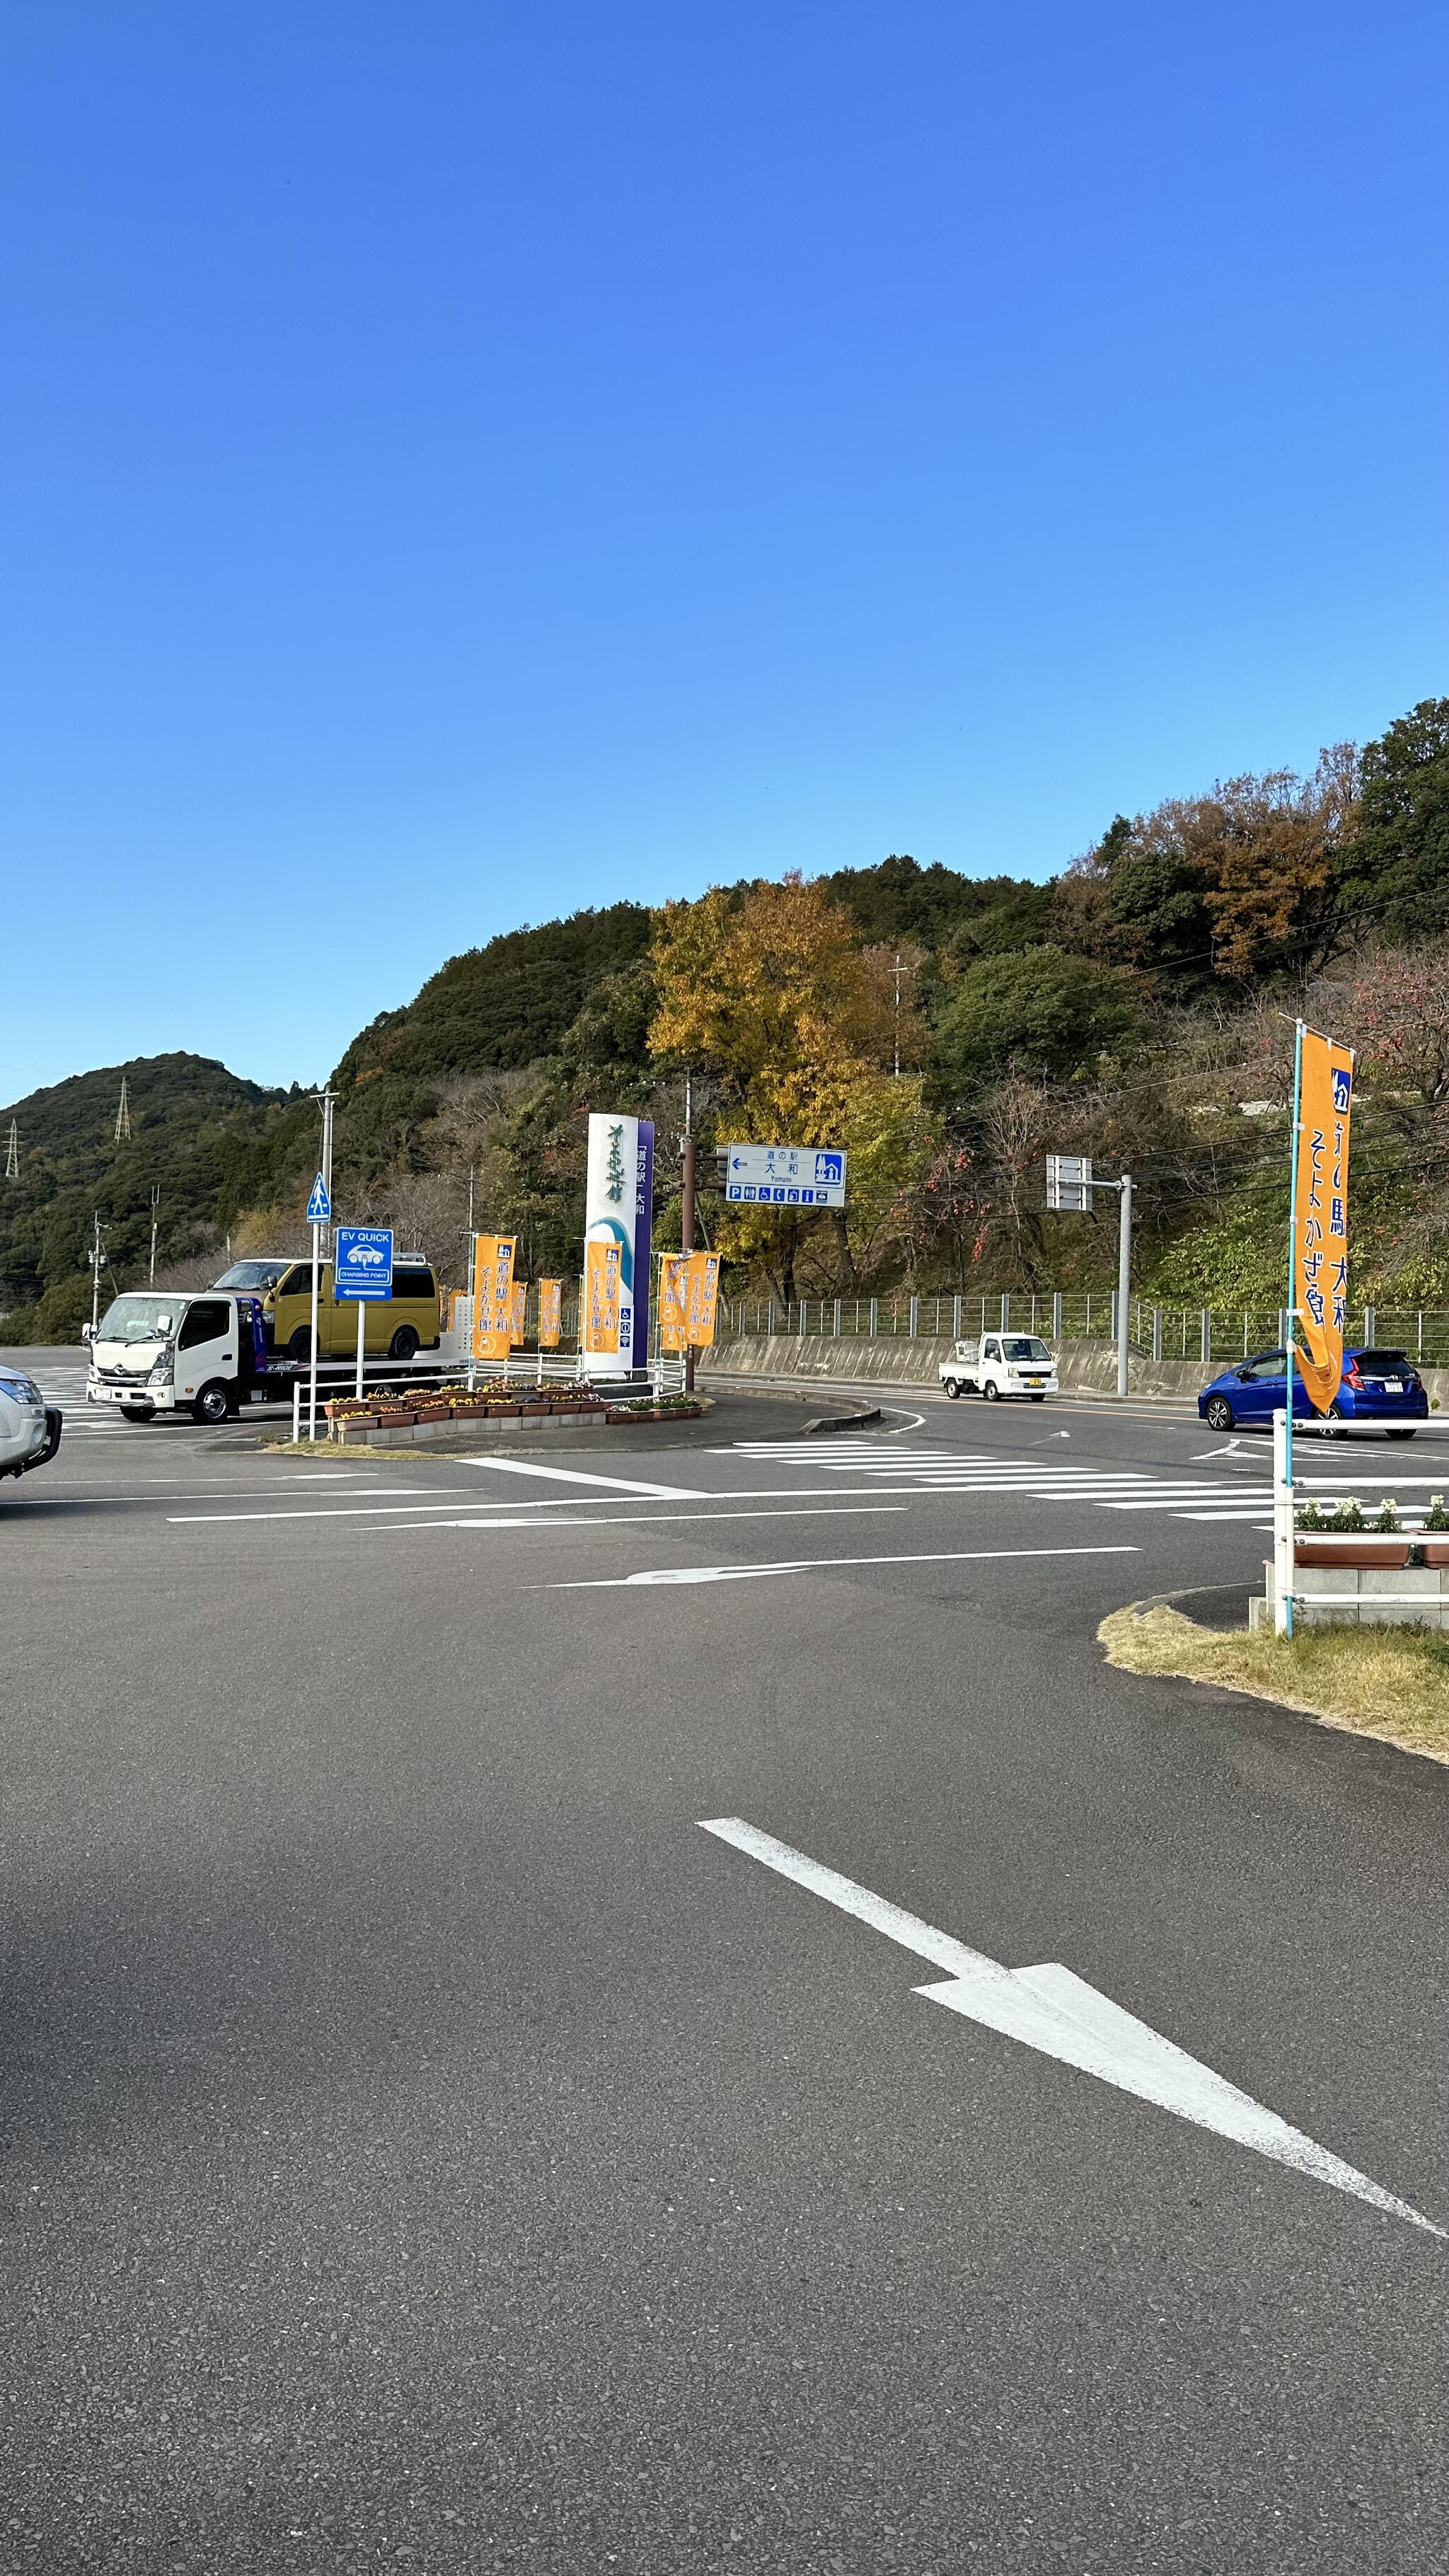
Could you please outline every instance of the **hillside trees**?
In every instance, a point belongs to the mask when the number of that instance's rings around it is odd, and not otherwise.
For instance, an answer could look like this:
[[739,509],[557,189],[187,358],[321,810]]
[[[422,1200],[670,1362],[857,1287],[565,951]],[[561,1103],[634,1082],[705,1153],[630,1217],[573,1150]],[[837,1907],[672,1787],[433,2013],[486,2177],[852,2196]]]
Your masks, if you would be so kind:
[[785,1302],[794,1302],[802,1249],[833,1237],[836,1284],[852,1285],[860,1259],[877,1257],[938,1141],[917,1074],[890,1072],[898,1043],[903,1064],[922,1061],[928,1039],[909,996],[897,1012],[893,950],[861,947],[855,922],[822,883],[792,875],[779,886],[759,885],[737,900],[717,888],[694,904],[668,904],[657,917],[652,959],[659,1001],[648,1040],[657,1063],[706,1067],[719,1084],[718,1139],[845,1146],[851,1157],[852,1207],[845,1223],[831,1227],[804,1211],[768,1211],[729,1203],[720,1213],[720,1247],[730,1259],[754,1261],[770,1271]]
[[1449,926],[1449,698],[1423,701],[1364,748],[1362,767],[1362,798],[1359,831],[1345,871],[1347,893],[1387,942],[1414,942],[1430,937]]

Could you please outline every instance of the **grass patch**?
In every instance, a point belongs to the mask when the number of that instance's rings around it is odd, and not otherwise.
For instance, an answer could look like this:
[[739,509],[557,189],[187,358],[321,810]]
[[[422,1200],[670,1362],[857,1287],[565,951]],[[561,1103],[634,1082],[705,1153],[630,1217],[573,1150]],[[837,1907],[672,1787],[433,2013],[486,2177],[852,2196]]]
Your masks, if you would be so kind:
[[1388,1627],[1312,1627],[1290,1641],[1269,1631],[1220,1633],[1208,1630],[1167,1605],[1132,1606],[1109,1615],[1096,1631],[1110,1663],[1138,1673],[1207,1682],[1271,1700],[1331,1725],[1364,1734],[1449,1763],[1449,1635]]

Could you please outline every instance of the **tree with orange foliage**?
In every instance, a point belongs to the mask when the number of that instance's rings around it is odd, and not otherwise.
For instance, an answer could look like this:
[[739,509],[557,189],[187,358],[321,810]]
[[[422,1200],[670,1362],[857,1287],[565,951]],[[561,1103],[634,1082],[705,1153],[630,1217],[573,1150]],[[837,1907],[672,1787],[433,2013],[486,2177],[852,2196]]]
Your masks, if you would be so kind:
[[[846,1148],[852,1209],[873,1245],[880,1231],[879,1195],[890,1205],[934,1142],[917,1075],[888,1073],[899,1041],[902,1066],[921,1064],[927,1043],[910,988],[918,958],[903,959],[902,1003],[897,1011],[893,949],[862,949],[855,923],[821,886],[795,873],[779,884],[757,884],[741,896],[716,887],[696,903],[671,903],[656,915],[652,959],[658,1002],[648,1041],[654,1058],[711,1069],[723,1089],[720,1139]],[[756,1257],[776,1270],[786,1302],[794,1300],[796,1264],[802,1241],[822,1232],[821,1222],[802,1210],[771,1212],[730,1204],[722,1214],[721,1246],[731,1258]],[[834,1224],[837,1284],[849,1286],[854,1276],[850,1217]]]

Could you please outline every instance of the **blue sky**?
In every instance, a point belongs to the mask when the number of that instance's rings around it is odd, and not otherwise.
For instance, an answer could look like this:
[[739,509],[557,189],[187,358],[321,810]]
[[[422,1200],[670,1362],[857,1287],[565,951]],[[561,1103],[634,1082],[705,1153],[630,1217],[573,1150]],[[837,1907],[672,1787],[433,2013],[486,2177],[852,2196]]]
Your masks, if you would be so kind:
[[798,866],[808,873],[905,850],[973,872],[1052,873],[1111,819],[1242,769],[1311,764],[1321,742],[1369,736],[1446,677],[1446,87],[1449,17],[1441,7],[976,5],[976,0],[660,0],[211,6],[9,1],[0,13],[0,467],[7,499],[0,609],[0,795],[8,964],[0,1101],[87,1065],[186,1046],[265,1081],[315,1078],[373,1013],[406,999],[442,958],[526,919]]

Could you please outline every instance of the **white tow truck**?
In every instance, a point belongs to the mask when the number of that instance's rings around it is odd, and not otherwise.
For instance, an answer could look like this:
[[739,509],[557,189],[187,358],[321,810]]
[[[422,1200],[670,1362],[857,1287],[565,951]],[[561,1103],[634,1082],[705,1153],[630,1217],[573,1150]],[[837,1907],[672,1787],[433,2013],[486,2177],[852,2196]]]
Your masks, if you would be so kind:
[[1007,1397],[1024,1397],[1036,1403],[1059,1391],[1056,1362],[1047,1343],[1036,1335],[1007,1332],[989,1332],[976,1339],[955,1341],[951,1356],[940,1363],[939,1376],[947,1396],[953,1400],[965,1393],[977,1393],[990,1402]]
[[[149,1290],[119,1294],[95,1328],[81,1328],[89,1349],[87,1403],[117,1408],[123,1420],[136,1425],[188,1412],[198,1425],[219,1425],[253,1402],[289,1400],[296,1384],[306,1390],[311,1364],[269,1349],[262,1296],[214,1288],[197,1292]],[[365,1359],[365,1385],[430,1382],[467,1360],[456,1335],[443,1334],[436,1355],[400,1362],[385,1356]],[[319,1359],[317,1371],[319,1399],[350,1393],[355,1382],[356,1357]]]

